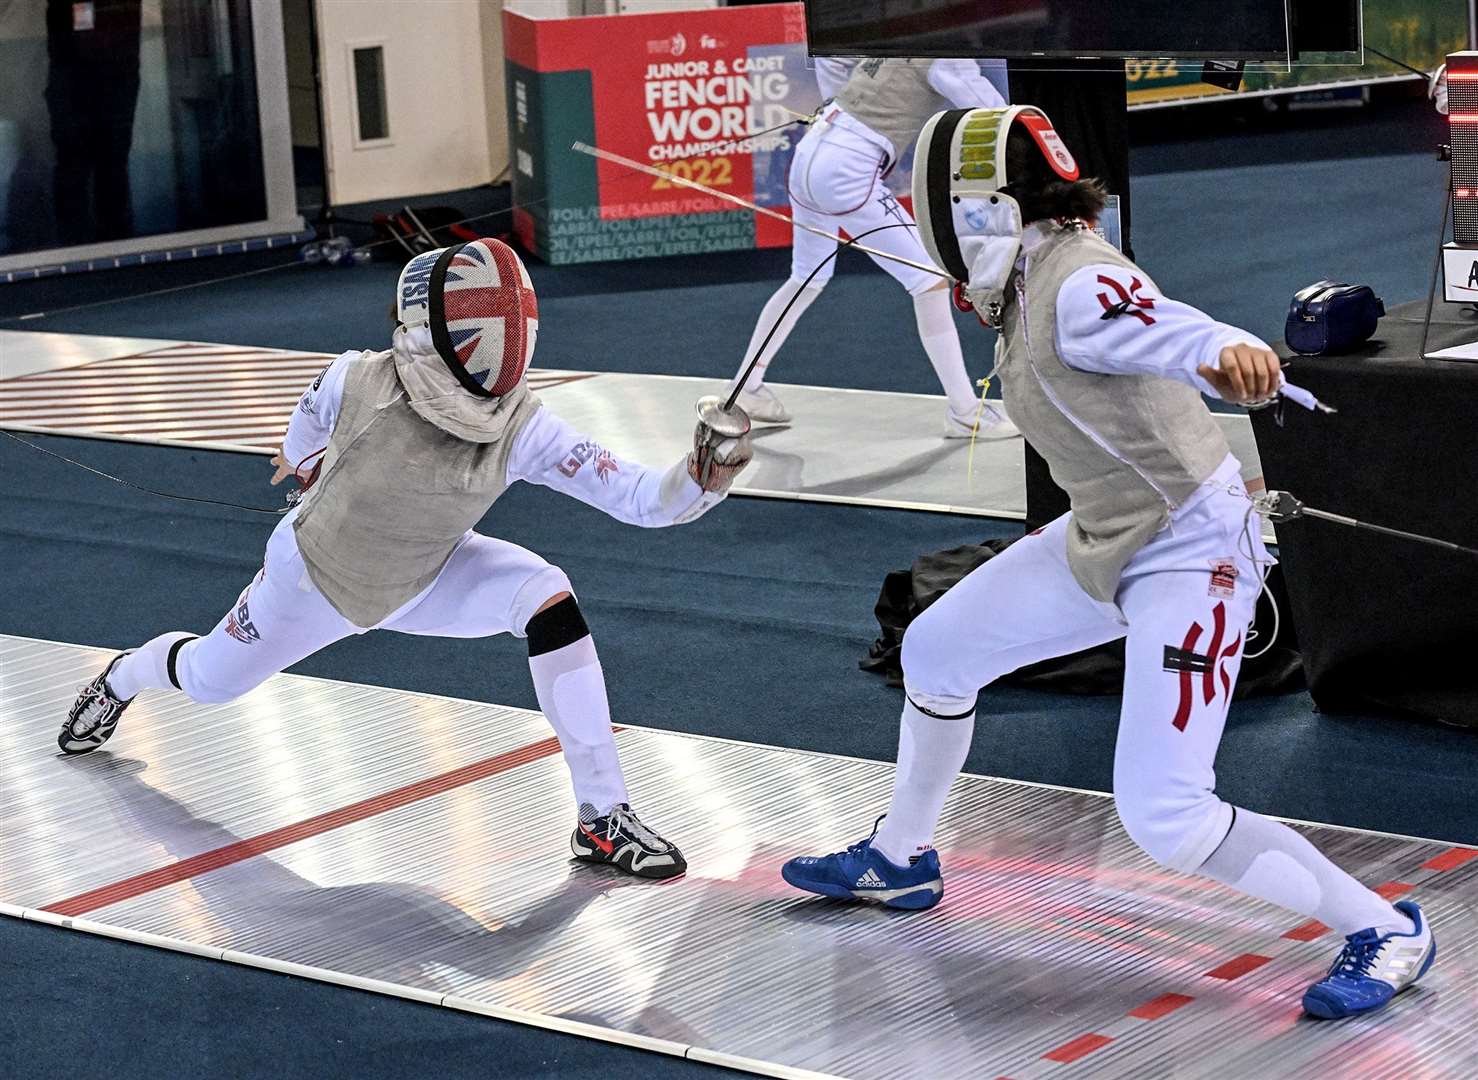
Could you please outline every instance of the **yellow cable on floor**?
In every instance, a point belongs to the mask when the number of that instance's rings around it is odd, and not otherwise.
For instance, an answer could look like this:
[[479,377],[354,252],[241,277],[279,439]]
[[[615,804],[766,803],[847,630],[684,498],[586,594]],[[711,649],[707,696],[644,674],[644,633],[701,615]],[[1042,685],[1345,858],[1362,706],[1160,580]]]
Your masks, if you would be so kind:
[[989,375],[976,381],[976,383],[981,389],[977,412],[971,434],[969,451],[967,459],[967,488],[973,488],[973,458],[975,446],[978,436],[979,426],[986,404],[986,395],[991,384],[991,379]]

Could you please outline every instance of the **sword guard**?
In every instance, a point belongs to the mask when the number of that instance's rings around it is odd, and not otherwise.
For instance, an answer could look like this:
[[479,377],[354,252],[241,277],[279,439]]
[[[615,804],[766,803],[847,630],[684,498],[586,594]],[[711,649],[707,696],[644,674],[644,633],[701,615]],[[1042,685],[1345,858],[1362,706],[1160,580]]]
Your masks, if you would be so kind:
[[1268,520],[1276,524],[1296,520],[1303,516],[1304,504],[1289,492],[1269,489],[1251,498],[1258,513]]
[[704,429],[706,440],[711,444],[730,438],[738,438],[749,433],[751,426],[750,418],[744,410],[736,406],[725,408],[724,399],[716,395],[706,395],[697,401],[697,413],[700,426]]
[[696,472],[694,479],[706,490],[710,490],[711,478],[716,464],[715,451],[720,445],[731,440],[744,440],[744,446],[752,426],[748,414],[737,406],[726,406],[724,400],[716,395],[706,395],[697,402],[698,423],[695,430],[694,449]]

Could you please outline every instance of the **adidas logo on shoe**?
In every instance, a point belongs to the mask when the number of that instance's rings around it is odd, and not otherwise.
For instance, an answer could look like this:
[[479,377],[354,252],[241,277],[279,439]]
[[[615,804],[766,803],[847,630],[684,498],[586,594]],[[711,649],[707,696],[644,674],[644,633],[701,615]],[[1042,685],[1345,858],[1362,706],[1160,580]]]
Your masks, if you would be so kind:
[[857,879],[856,887],[861,888],[885,888],[886,884],[875,871],[873,868],[869,867],[863,875]]

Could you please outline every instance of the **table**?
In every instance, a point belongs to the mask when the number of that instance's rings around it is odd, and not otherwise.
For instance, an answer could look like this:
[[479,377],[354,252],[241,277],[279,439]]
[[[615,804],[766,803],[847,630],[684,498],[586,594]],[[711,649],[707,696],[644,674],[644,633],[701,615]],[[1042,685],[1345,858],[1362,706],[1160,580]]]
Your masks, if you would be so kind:
[[[1336,416],[1317,415],[1295,407],[1255,412],[1253,425],[1268,488],[1292,491],[1305,505],[1478,548],[1478,363],[1420,359],[1423,301],[1393,309],[1381,322],[1374,338],[1353,355],[1302,358],[1280,346],[1289,379],[1340,410]],[[1311,692],[1318,707],[1327,712],[1398,710],[1478,728],[1478,558],[1309,518],[1278,527],[1279,550]],[[1438,305],[1428,348],[1436,349],[1478,339],[1478,315],[1472,308]]]

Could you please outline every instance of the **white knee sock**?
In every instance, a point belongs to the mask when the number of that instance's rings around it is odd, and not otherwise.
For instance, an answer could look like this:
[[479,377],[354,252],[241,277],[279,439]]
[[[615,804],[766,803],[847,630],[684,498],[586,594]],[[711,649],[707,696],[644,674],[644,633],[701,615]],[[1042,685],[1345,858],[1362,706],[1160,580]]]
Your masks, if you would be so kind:
[[[781,347],[806,309],[821,295],[822,288],[808,286],[802,289],[799,281],[791,277],[768,300],[759,317],[738,371],[735,376],[736,381],[779,319],[780,324],[765,349],[764,354],[745,383],[745,391],[753,392],[762,384],[769,364]],[[781,313],[793,297],[795,301],[782,320]]]
[[1198,872],[1240,891],[1313,918],[1346,936],[1372,926],[1383,932],[1411,932],[1413,923],[1391,904],[1332,863],[1300,834],[1283,824],[1238,807],[1226,838]]
[[612,733],[609,709],[603,673],[592,638],[588,634],[568,645],[528,658],[539,706],[558,736],[572,779],[577,802],[591,804],[598,814],[604,814],[617,804],[629,801]]
[[114,696],[127,701],[146,689],[176,689],[168,674],[168,659],[172,647],[178,642],[196,636],[183,632],[168,632],[151,640],[132,653],[123,657],[108,675],[107,684]]
[[973,735],[974,713],[958,718],[942,719],[925,713],[906,700],[902,716],[897,766],[892,802],[873,842],[873,848],[895,865],[906,866],[909,859],[931,844],[936,826],[951,786],[963,766]]
[[949,289],[929,289],[913,298],[920,341],[948,399],[951,411],[959,416],[973,418],[978,405],[978,399],[964,364],[962,351],[953,316]]

